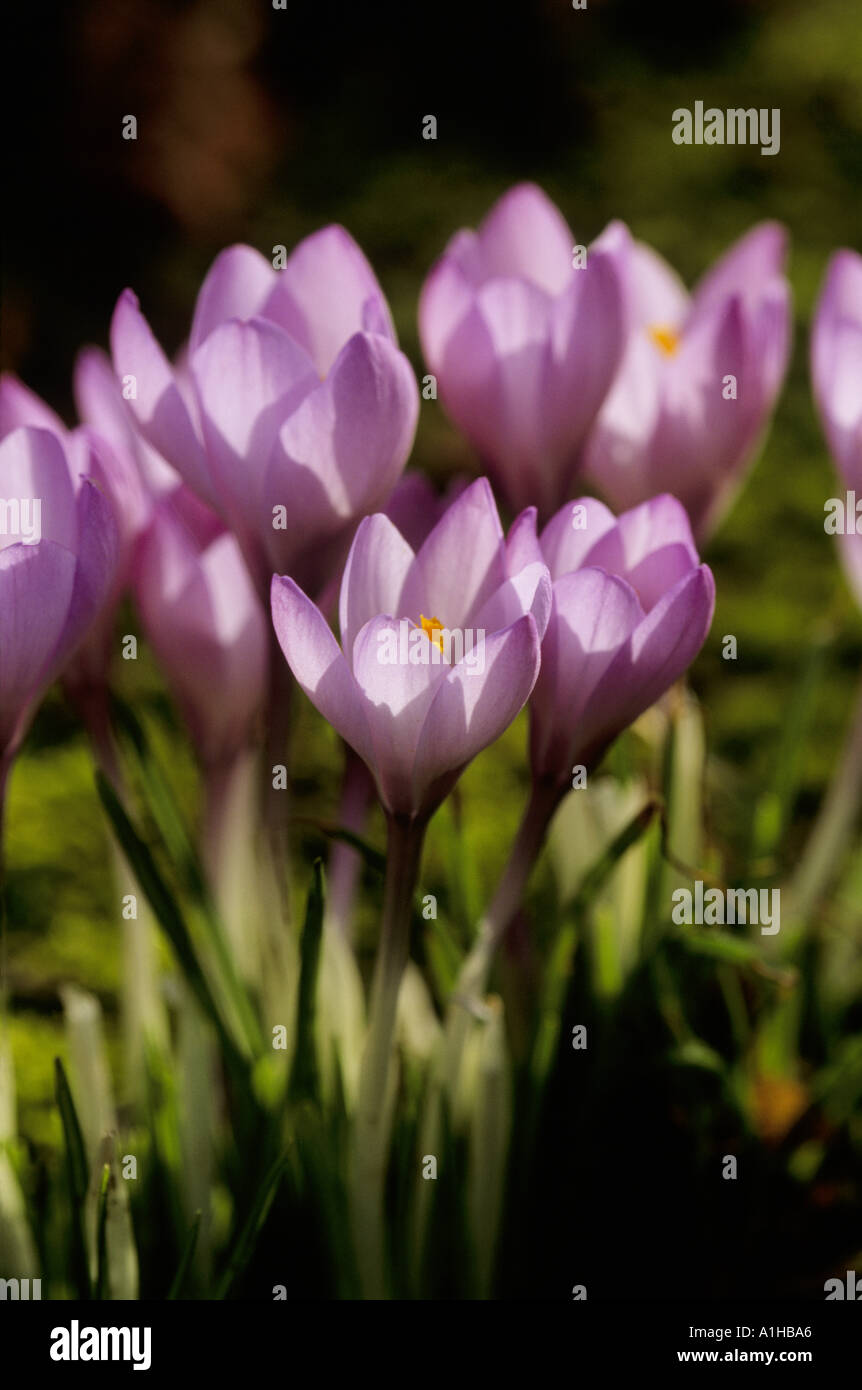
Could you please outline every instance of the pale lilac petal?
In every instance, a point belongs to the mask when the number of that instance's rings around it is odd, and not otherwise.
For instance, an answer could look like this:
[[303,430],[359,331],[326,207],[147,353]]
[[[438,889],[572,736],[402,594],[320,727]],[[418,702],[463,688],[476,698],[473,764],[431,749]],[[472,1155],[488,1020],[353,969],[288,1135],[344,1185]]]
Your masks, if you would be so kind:
[[273,624],[281,649],[296,680],[322,715],[373,770],[375,766],[374,749],[365,715],[362,694],[344,656],[320,611],[289,577],[273,576],[271,590]]
[[478,231],[479,253],[485,280],[495,277],[521,277],[552,295],[558,294],[568,283],[572,273],[573,235],[558,209],[536,184],[525,183],[516,186],[501,197],[485,218]]
[[[583,568],[564,575],[555,582],[552,616],[542,650],[542,666],[532,701],[531,756],[535,773],[564,779],[572,761],[574,748],[582,743],[582,730],[600,715],[592,709],[596,690],[606,671],[643,618],[643,611],[634,590],[624,580],[597,569]],[[611,690],[602,699],[600,712],[613,719],[614,704],[625,697]]]
[[409,570],[414,560],[414,552],[392,521],[385,514],[377,513],[363,519],[357,530],[342,577],[339,607],[339,618],[342,646],[345,653],[352,653],[357,635],[366,622],[381,614],[399,614],[400,599]]
[[763,222],[750,229],[745,235],[735,242],[698,283],[692,297],[692,311],[695,316],[714,311],[728,295],[739,294],[747,301],[757,301],[770,281],[782,274],[787,256],[787,232],[778,222]]
[[418,417],[418,389],[407,359],[384,337],[358,334],[346,344],[325,382],[319,384],[284,423],[269,461],[261,499],[261,515],[266,523],[275,506],[287,508],[287,530],[265,529],[270,561],[277,567],[285,567],[315,540],[315,531],[322,537],[342,531],[364,513],[382,509],[409,456]]
[[531,614],[536,624],[540,642],[545,633],[550,616],[552,599],[552,586],[547,567],[543,560],[525,566],[508,578],[471,618],[471,625],[473,629],[491,633],[507,628],[527,613]]
[[57,674],[85,638],[113,593],[119,554],[119,532],[112,504],[92,481],[85,479],[77,497],[77,561],[73,587],[63,632],[51,659],[52,674]]
[[67,616],[75,575],[75,557],[72,552],[48,540],[35,546],[15,545],[0,550],[0,756],[8,748],[19,727],[29,702],[37,696],[50,677],[48,665],[51,654],[59,642]]
[[215,328],[191,358],[190,370],[198,402],[211,473],[223,508],[235,525],[239,518],[252,535],[258,529],[264,472],[283,421],[320,382],[306,353],[281,328],[261,318],[246,322],[232,320]]
[[[482,652],[484,667],[462,660],[444,677],[427,712],[416,749],[413,773],[413,804],[430,810],[446,793],[460,771],[476,754],[496,740],[512,722],[526,702],[535,683],[540,663],[540,641],[532,615],[526,615],[504,630],[485,638]],[[478,655],[476,649],[469,654],[474,663]]]
[[[481,478],[464,490],[440,520],[419,551],[405,583],[401,604],[402,612],[418,623],[421,615],[439,620],[448,629],[471,626],[471,618],[507,578],[503,534],[495,502],[487,479]],[[434,611],[426,611],[426,604]]]
[[175,467],[189,485],[214,506],[215,499],[202,446],[170,365],[139,310],[138,300],[129,289],[120,296],[110,325],[113,363],[121,388],[124,378],[133,377],[136,395],[129,398],[129,406],[143,433],[156,450]]
[[62,438],[67,432],[63,421],[37,394],[32,391],[12,373],[3,373],[0,377],[0,439],[23,425],[51,431]]
[[586,557],[603,535],[612,531],[618,523],[613,514],[602,502],[590,497],[583,497],[562,507],[547,524],[541,533],[540,542],[542,553],[554,580],[584,564]]
[[659,328],[675,332],[681,329],[689,312],[690,300],[684,284],[676,272],[654,249],[642,242],[633,242],[631,254],[631,288],[634,323],[644,329]]
[[[45,429],[25,426],[14,430],[0,442],[0,497],[5,505],[3,509],[4,524],[0,532],[0,550],[21,542],[34,546],[41,539],[54,542],[75,553],[77,549],[78,525],[74,490],[65,453],[57,435]],[[11,530],[14,517],[11,507],[17,503],[19,528],[26,523],[29,535]]]
[[607,531],[589,551],[583,563],[601,568],[625,578],[636,591],[645,611],[649,611],[662,596],[688,571],[698,566],[699,560],[686,510],[675,497],[663,494],[623,514],[614,528]]
[[[416,749],[427,712],[435,693],[449,668],[439,649],[418,626],[381,614],[368,622],[357,635],[352,652],[353,673],[364,698],[364,711],[374,748],[374,767],[383,801],[392,811],[408,813],[416,809],[411,774]],[[427,660],[386,660],[388,654],[400,654],[397,647],[403,631],[410,652],[409,632],[415,633],[413,652],[426,656]]]
[[603,749],[607,742],[653,704],[685,671],[701,649],[711,626],[715,599],[713,574],[705,564],[678,582],[639,624],[606,671],[591,703],[589,714],[578,730],[579,743],[584,757]]
[[255,249],[246,245],[234,245],[219,253],[207,274],[198,295],[189,342],[189,351],[192,355],[215,328],[231,319],[247,320],[262,314],[264,305],[274,287],[277,273],[271,264]]
[[282,270],[275,272],[275,284],[262,312],[279,324],[309,353],[321,377],[327,373],[343,347],[355,333],[382,334],[395,346],[396,336],[382,291],[370,265],[355,241],[343,227],[335,225],[325,228],[304,239],[293,251]]

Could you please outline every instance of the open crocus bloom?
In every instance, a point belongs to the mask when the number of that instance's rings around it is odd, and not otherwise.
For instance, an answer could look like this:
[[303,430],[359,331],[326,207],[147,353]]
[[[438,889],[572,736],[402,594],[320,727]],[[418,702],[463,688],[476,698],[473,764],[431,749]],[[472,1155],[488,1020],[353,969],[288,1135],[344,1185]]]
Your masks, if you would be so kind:
[[375,777],[382,802],[392,815],[426,818],[444,798],[468,762],[502,733],[526,702],[538,673],[540,641],[548,620],[551,582],[538,548],[533,509],[520,515],[505,538],[488,481],[480,478],[458,497],[416,553],[385,514],[376,514],[361,522],[348,558],[340,592],[341,649],[318,609],[290,578],[275,576],[272,583],[273,620],[278,639],[293,674],[321,713],[364,760]]
[[[830,262],[814,321],[811,344],[811,360],[814,391],[829,446],[843,481],[848,489],[855,491],[857,504],[862,498],[862,256],[847,249],[835,254]],[[845,530],[841,538],[841,554],[858,599],[862,603],[862,534],[857,520],[852,531],[845,518]]]
[[414,373],[398,347],[384,296],[365,257],[344,229],[333,225],[301,241],[280,271],[249,246],[230,247],[216,259],[199,292],[184,367],[172,368],[140,312],[135,296],[127,290],[116,305],[111,334],[114,365],[129,394],[130,406],[145,437],[237,534],[256,580],[264,589],[273,570],[290,571],[315,593],[345,551],[357,519],[384,505],[409,455],[418,415],[418,393]]
[[71,465],[55,432],[31,427],[14,428],[0,443],[0,699],[0,784],[39,695],[58,673],[87,631],[111,591],[117,560],[117,529],[110,503],[96,485]]
[[542,667],[531,701],[531,759],[535,778],[569,785],[573,766],[594,767],[613,739],[661,696],[685,670],[701,648],[711,625],[714,603],[714,581],[709,567],[700,563],[685,510],[676,499],[665,494],[615,518],[602,503],[588,498],[564,507],[545,528],[539,540],[553,580],[552,611],[542,649]]
[[513,512],[533,503],[544,520],[568,497],[579,465],[581,445],[620,364],[626,336],[623,266],[631,238],[621,224],[612,225],[589,249],[585,266],[574,268],[574,237],[557,209],[537,187],[525,183],[510,190],[492,209],[476,232],[462,230],[452,239],[423,286],[419,316],[423,351],[448,412],[478,450],[484,467]]
[[670,491],[686,505],[696,535],[701,538],[714,526],[726,506],[771,411],[787,366],[790,335],[790,290],[783,273],[786,250],[786,235],[777,224],[763,223],[739,240],[698,284],[691,298],[668,263],[646,245],[633,243],[628,260],[631,328],[623,363],[585,448],[587,472],[617,512],[661,492]]
[[236,538],[226,530],[218,518],[182,485],[156,502],[148,531],[139,548],[135,572],[135,595],[150,642],[183,711],[202,762],[210,767],[229,763],[249,739],[251,727],[263,703],[266,687],[268,636],[265,612],[247,571]]

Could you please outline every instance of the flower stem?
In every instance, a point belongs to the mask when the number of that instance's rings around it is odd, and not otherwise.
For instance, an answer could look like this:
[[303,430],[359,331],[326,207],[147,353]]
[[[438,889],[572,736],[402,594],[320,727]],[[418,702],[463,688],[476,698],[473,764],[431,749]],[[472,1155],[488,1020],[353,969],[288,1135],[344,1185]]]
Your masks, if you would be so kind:
[[849,841],[852,825],[862,798],[862,688],[861,686],[850,728],[836,767],[836,771],[790,885],[794,919],[803,924],[821,897],[834,873],[839,859]]
[[408,958],[412,902],[425,832],[425,821],[388,815],[387,862],[382,927],[371,990],[368,1029],[361,1067],[358,1102],[355,1120],[352,1183],[354,1230],[363,1296],[369,1300],[386,1297],[384,1222],[384,1196],[389,1128],[388,1083],[395,1028],[399,988]]

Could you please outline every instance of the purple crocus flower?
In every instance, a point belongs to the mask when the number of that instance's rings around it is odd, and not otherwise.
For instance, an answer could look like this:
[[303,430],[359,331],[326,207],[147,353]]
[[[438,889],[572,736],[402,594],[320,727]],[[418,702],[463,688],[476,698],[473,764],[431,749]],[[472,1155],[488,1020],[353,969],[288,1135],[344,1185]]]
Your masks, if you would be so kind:
[[272,584],[273,619],[278,639],[293,674],[319,710],[373,771],[384,808],[394,817],[425,820],[453,786],[466,764],[508,726],[527,700],[539,668],[539,644],[547,621],[550,599],[549,575],[536,546],[534,510],[523,512],[505,538],[488,481],[481,478],[462,492],[416,553],[383,513],[364,519],[356,533],[342,581],[340,600],[341,648],[320,612],[290,577],[274,577]]
[[56,432],[24,425],[11,431],[0,443],[0,803],[7,771],[40,694],[53,680],[85,634],[111,591],[117,560],[117,527],[109,500],[83,471],[87,460],[80,452],[77,465],[68,457]]
[[246,744],[266,694],[268,627],[265,612],[247,571],[236,538],[226,530],[220,520],[182,484],[155,503],[150,525],[138,549],[133,588],[148,638],[186,719],[201,761],[208,768],[229,765]]
[[111,333],[114,366],[144,436],[203,500],[216,509],[237,535],[257,583],[265,591],[272,571],[290,572],[315,594],[343,555],[358,518],[384,505],[409,455],[418,415],[418,390],[409,362],[399,350],[385,299],[366,258],[344,229],[333,225],[301,241],[280,271],[248,245],[229,248],[217,257],[198,294],[186,360],[175,369],[157,343],[130,290],[117,303]]
[[622,366],[590,436],[585,452],[588,475],[617,512],[667,490],[684,503],[698,539],[708,534],[725,510],[756,445],[778,394],[787,365],[790,336],[790,290],[783,273],[787,239],[780,225],[765,222],[753,228],[727,252],[703,278],[690,298],[675,272],[647,245],[632,243],[628,260],[631,328]]
[[[854,492],[856,503],[862,502],[862,255],[843,249],[832,256],[815,315],[811,341],[811,362],[814,391],[829,446],[841,477],[848,490]],[[846,508],[844,533],[839,532],[842,558],[857,597],[862,603],[862,519],[854,515],[855,509]]]
[[531,758],[534,778],[560,790],[570,785],[573,767],[593,768],[611,742],[670,687],[697,655],[711,626],[714,604],[714,582],[710,569],[699,561],[686,511],[675,498],[664,494],[615,518],[602,503],[588,497],[563,508],[541,533],[540,546],[553,580],[553,605],[542,649],[542,666],[531,701]]
[[149,519],[150,500],[139,470],[143,441],[137,440],[128,420],[108,357],[93,347],[81,351],[75,366],[75,393],[82,424],[70,430],[49,406],[10,372],[0,377],[0,439],[21,425],[48,430],[59,439],[74,478],[88,474],[109,500],[117,531],[117,555],[111,587],[64,675],[69,685],[85,700],[107,684],[117,609],[129,582],[135,546]]
[[523,183],[500,198],[476,232],[461,230],[451,241],[424,284],[418,317],[424,354],[449,414],[475,446],[492,481],[513,511],[534,504],[544,520],[571,494],[583,442],[620,364],[627,332],[623,268],[630,239],[622,224],[612,224],[589,249],[583,267],[575,253],[574,237],[557,209],[538,187]]

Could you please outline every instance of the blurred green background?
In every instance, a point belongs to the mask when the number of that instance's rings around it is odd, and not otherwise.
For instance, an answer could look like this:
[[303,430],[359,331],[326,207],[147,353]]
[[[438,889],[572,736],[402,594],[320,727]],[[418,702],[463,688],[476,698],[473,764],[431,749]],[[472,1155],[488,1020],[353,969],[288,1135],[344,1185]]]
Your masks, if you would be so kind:
[[[713,860],[730,877],[747,863],[757,798],[794,763],[792,817],[774,864],[779,872],[796,860],[840,748],[862,668],[862,625],[823,527],[823,503],[837,487],[812,404],[807,359],[811,311],[830,253],[840,245],[862,249],[862,12],[856,0],[733,0],[718,7],[595,0],[578,12],[565,0],[487,6],[441,0],[424,7],[217,3],[171,5],[150,0],[73,0],[51,13],[17,7],[9,47],[24,70],[40,71],[44,93],[7,155],[7,212],[3,280],[3,361],[71,420],[70,378],[75,351],[84,342],[104,344],[115,297],[131,284],[162,343],[175,349],[187,332],[197,286],[213,256],[227,243],[246,240],[268,255],[331,220],[345,224],[369,255],[391,304],[402,343],[421,376],[415,307],[423,277],[453,231],[476,222],[513,181],[532,178],[558,203],[579,241],[588,242],[614,217],[661,252],[690,284],[754,221],[778,218],[790,231],[796,330],[791,368],[762,456],[706,555],[716,574],[718,602],[713,632],[690,678],[703,705],[710,756],[706,811]],[[56,1135],[50,1062],[61,1041],[57,982],[75,978],[98,993],[111,1020],[117,1017],[118,942],[104,826],[84,739],[56,691],[44,704],[12,780],[8,818],[10,976],[16,1012],[13,1031],[22,1131],[38,1142]],[[460,795],[478,902],[495,881],[519,813],[524,789],[524,720],[464,776]],[[764,158],[757,147],[678,147],[671,142],[671,112],[701,99],[707,105],[781,108],[781,154]],[[294,791],[301,815],[334,817],[340,766],[332,735],[303,701],[296,712]],[[144,643],[138,663],[117,662],[117,687],[161,723],[175,783],[194,816],[196,776]],[[437,402],[423,402],[413,461],[439,481],[474,464]],[[818,644],[824,653],[805,735],[796,749],[782,743],[790,701]],[[427,892],[446,874],[444,834],[435,829],[429,847]],[[436,143],[421,139],[422,117],[433,112],[439,123]],[[738,661],[721,660],[721,637],[737,636]],[[138,142],[121,140],[122,120],[137,115]],[[846,907],[858,943],[862,903]],[[858,1000],[843,1026],[860,1027]],[[138,630],[130,613],[119,631]]]

